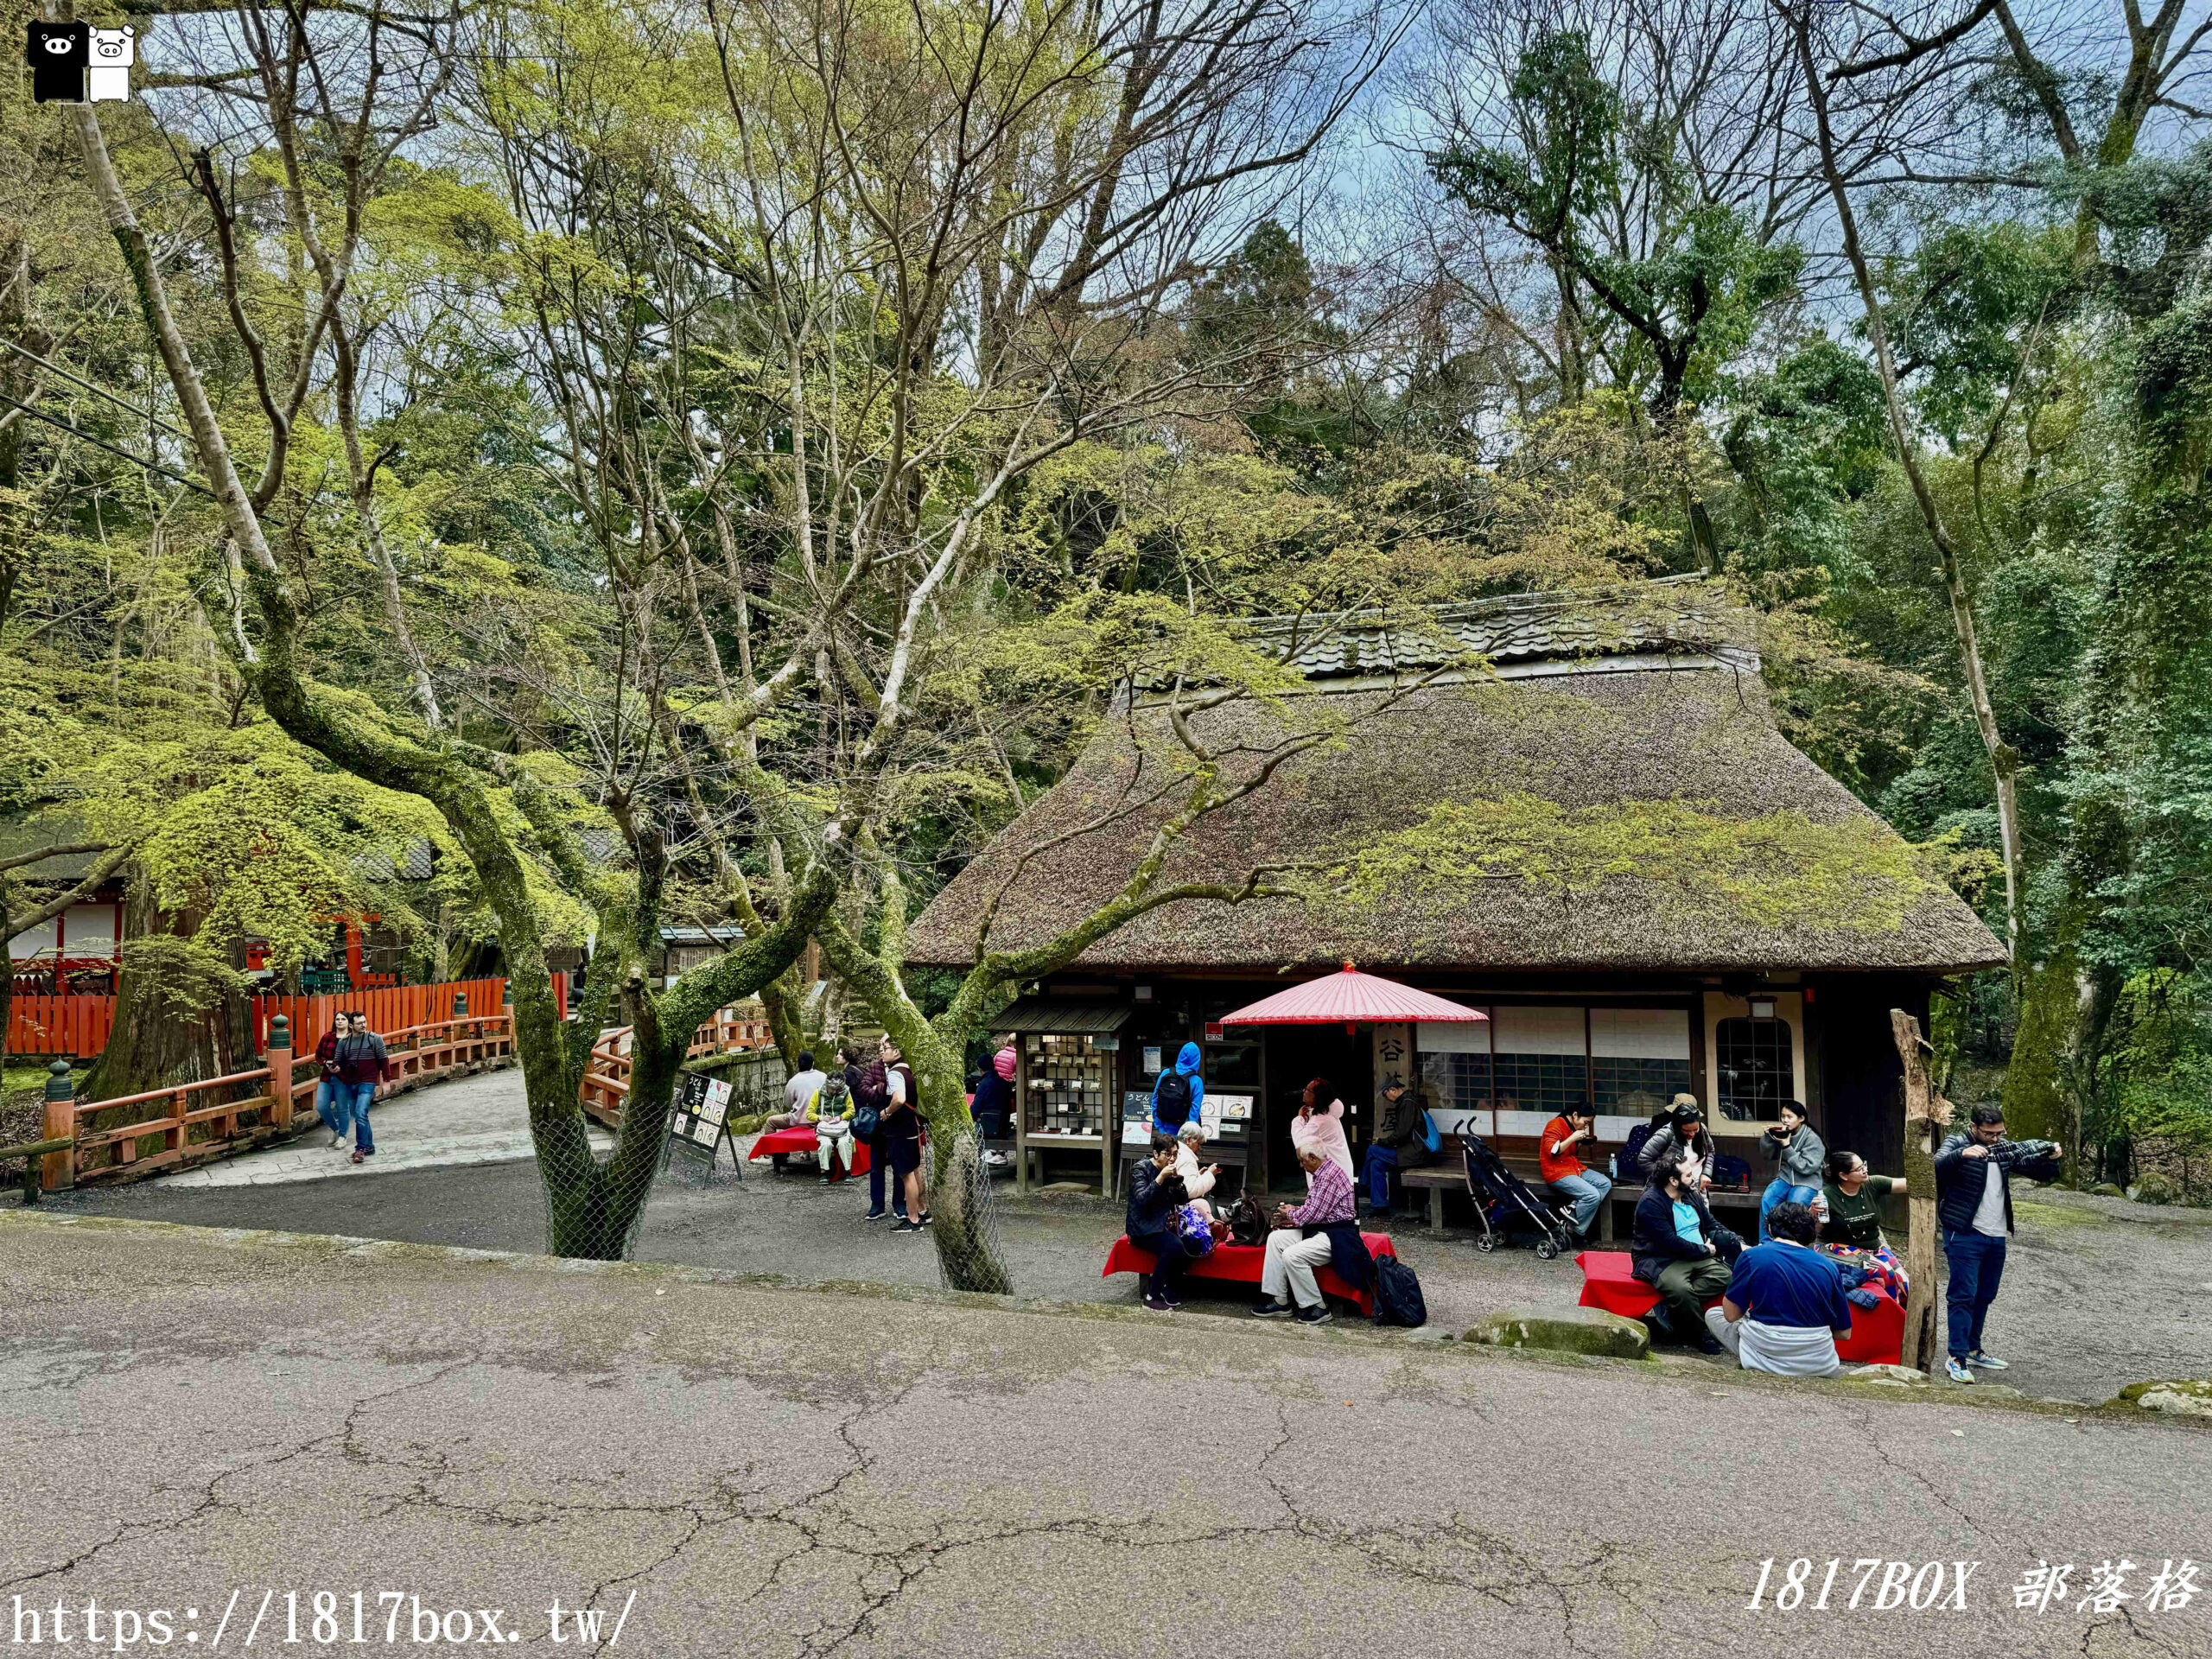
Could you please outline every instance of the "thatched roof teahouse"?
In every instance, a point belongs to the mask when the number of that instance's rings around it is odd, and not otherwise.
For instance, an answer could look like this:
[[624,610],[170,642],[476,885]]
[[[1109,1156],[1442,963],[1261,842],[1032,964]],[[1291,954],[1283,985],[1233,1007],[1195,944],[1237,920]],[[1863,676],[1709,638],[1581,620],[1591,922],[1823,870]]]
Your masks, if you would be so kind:
[[[1074,1090],[1075,1103],[1141,1091],[1186,1037],[1205,1040],[1208,1090],[1250,1098],[1250,1173],[1280,1181],[1290,1173],[1286,1124],[1306,1077],[1321,1073],[1363,1107],[1382,1074],[1414,1060],[1413,1034],[1210,1031],[1220,1013],[1347,960],[1488,1010],[1486,1023],[1418,1033],[1419,1070],[1436,1116],[1512,1142],[1578,1096],[1596,1103],[1601,1141],[1617,1141],[1680,1088],[1700,1097],[1724,1149],[1748,1155],[1783,1098],[1806,1101],[1827,1139],[1896,1170],[1903,1127],[1888,1008],[1925,1014],[1929,992],[1948,976],[2003,964],[2003,946],[1965,903],[1919,871],[1894,831],[1776,729],[1745,618],[1707,581],[1676,578],[1592,594],[1529,595],[1456,607],[1421,619],[1376,616],[1306,641],[1287,620],[1254,624],[1255,637],[1296,663],[1305,690],[1274,705],[1241,698],[1194,717],[1200,740],[1254,768],[1290,734],[1327,728],[1332,741],[1291,760],[1253,795],[1203,820],[1173,849],[1161,880],[1238,882],[1257,864],[1308,867],[1299,897],[1165,906],[1115,931],[1008,1014],[1005,1028],[1034,1052],[1087,1052],[1101,1075]],[[991,946],[1032,946],[1078,920],[1127,882],[1179,788],[1151,810],[1116,814],[1116,803],[1154,794],[1184,762],[1155,695],[1106,725],[1071,772],[963,869],[913,925],[909,960],[951,966],[973,962],[978,921],[1002,888]],[[1109,1113],[1036,1115],[1049,1080],[1024,1103],[1040,1147],[1116,1140]],[[1427,850],[1386,852],[1426,825]]]

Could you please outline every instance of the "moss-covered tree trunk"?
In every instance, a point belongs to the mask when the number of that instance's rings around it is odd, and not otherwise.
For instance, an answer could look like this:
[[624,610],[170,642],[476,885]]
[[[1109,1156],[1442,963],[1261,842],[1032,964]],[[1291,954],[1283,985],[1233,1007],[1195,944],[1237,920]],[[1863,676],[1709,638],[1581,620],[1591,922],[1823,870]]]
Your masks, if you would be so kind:
[[868,1005],[914,1073],[921,1112],[931,1135],[931,1154],[927,1170],[932,1231],[945,1283],[952,1289],[1011,1294],[1014,1281],[977,1207],[988,1178],[964,1089],[964,1033],[952,1017],[931,1022],[911,1000],[897,974],[881,957],[861,949],[848,931],[835,926],[823,928],[819,937],[830,963]]
[[[270,716],[289,735],[359,779],[423,798],[438,810],[465,849],[499,923],[512,996],[513,1039],[520,1059],[534,1147],[548,1193],[550,1236],[556,1252],[617,1257],[626,1249],[647,1194],[668,1114],[676,1067],[698,1023],[720,1003],[751,994],[793,960],[835,890],[831,877],[817,861],[775,927],[694,976],[688,975],[651,1015],[624,1132],[607,1167],[593,1158],[578,1090],[606,996],[588,997],[585,1015],[573,1029],[560,1019],[522,849],[495,804],[495,787],[503,785],[530,821],[537,846],[572,886],[582,886],[581,857],[545,810],[531,779],[493,754],[462,750],[435,733],[365,718],[304,677],[296,657],[298,612],[167,297],[162,274],[111,163],[95,108],[81,105],[73,111],[89,178],[133,282],[141,308],[242,568],[262,631],[257,649],[238,639],[239,664]],[[640,936],[658,924],[658,914],[636,918]]]
[[1909,1225],[1906,1269],[1910,1285],[1900,1358],[1904,1365],[1926,1370],[1943,1347],[1940,1329],[1936,1256],[1937,1226],[1934,1154],[1949,1117],[1950,1107],[1933,1088],[1923,1060],[1928,1050],[1916,1018],[1902,1009],[1890,1012],[1894,1039],[1904,1067],[1905,1129],[1904,1173],[1908,1188]]
[[[190,940],[199,929],[198,914],[162,911],[155,899],[151,880],[134,863],[126,874],[117,1005],[108,1046],[96,1059],[79,1092],[87,1100],[131,1096],[166,1086],[253,1069],[251,1005],[243,994],[178,982],[161,971],[166,958],[145,948],[153,941]],[[225,954],[242,961],[243,945],[232,941]]]
[[2025,974],[2020,1018],[2003,1086],[2002,1102],[2008,1134],[2014,1139],[2049,1139],[2073,1148],[2077,1137],[2071,1132],[2075,1116],[2069,1089],[2070,1058],[2077,1041],[2081,1001],[2079,964],[2070,943]]

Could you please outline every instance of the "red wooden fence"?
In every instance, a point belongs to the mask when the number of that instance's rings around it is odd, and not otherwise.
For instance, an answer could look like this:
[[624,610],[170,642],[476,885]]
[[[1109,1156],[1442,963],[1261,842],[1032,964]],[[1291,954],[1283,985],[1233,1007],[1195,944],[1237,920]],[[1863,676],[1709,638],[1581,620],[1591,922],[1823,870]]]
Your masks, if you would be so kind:
[[67,1055],[80,1057],[98,1054],[105,1049],[111,1030],[116,1000],[113,996],[27,995],[17,993],[12,998],[6,1046],[9,1055]]
[[308,1055],[331,1028],[335,1014],[359,1010],[366,1015],[371,1030],[380,1033],[404,1031],[454,1019],[456,992],[466,998],[467,1016],[485,1019],[501,1014],[505,984],[505,979],[493,978],[429,985],[380,988],[312,996],[263,996],[253,999],[256,1047],[266,1050],[269,1020],[281,1013],[290,1020],[294,1052]]
[[[467,1016],[486,1019],[501,1014],[506,982],[499,977],[428,985],[366,988],[340,995],[309,996],[264,995],[252,999],[254,1042],[257,1050],[266,1049],[270,1019],[281,1013],[291,1020],[294,1052],[307,1055],[330,1029],[336,1012],[359,1009],[366,1014],[372,1029],[381,1034],[409,1030],[453,1020],[456,992],[466,997]],[[110,996],[17,995],[13,1000],[6,1047],[10,1055],[67,1055],[86,1059],[104,1051],[111,1034],[117,998]],[[556,974],[553,981],[563,1019],[567,1014],[567,976]]]
[[[313,1058],[276,1047],[264,1068],[126,1096],[85,1102],[48,1100],[46,1112],[47,1139],[71,1139],[72,1147],[43,1159],[42,1185],[48,1189],[76,1184],[129,1179],[228,1156],[290,1135],[296,1110],[312,1103],[317,1085]],[[458,1071],[474,1071],[512,1055],[512,1016],[496,1006],[492,1014],[439,1020],[382,1033],[397,1078],[379,1087],[379,1096]],[[94,1128],[94,1118],[128,1107],[132,1122],[105,1128]]]

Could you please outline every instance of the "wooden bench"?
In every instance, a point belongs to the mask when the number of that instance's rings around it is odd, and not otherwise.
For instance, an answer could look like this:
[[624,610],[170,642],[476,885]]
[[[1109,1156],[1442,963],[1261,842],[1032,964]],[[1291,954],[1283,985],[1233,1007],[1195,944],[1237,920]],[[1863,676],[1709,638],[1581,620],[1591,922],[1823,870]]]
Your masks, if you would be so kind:
[[[1265,1247],[1221,1243],[1188,1268],[1186,1277],[1259,1286],[1264,1265]],[[1125,1234],[1114,1243],[1101,1277],[1110,1277],[1120,1273],[1150,1274],[1157,1261],[1153,1254],[1133,1245]],[[1373,1316],[1372,1291],[1356,1291],[1325,1265],[1317,1269],[1316,1282],[1323,1294],[1355,1304],[1364,1315]],[[1395,1245],[1387,1234],[1363,1233],[1362,1237],[1374,1257],[1395,1256]]]
[[[1654,1287],[1634,1276],[1630,1256],[1620,1251],[1585,1250],[1575,1257],[1586,1277],[1579,1304],[1630,1318],[1641,1318],[1658,1304],[1661,1296]],[[1904,1312],[1892,1299],[1877,1293],[1879,1303],[1872,1310],[1853,1306],[1851,1335],[1835,1344],[1839,1359],[1851,1364],[1900,1363]],[[1703,1303],[1708,1309],[1720,1300],[1717,1296]]]
[[[1429,1230],[1437,1235],[1444,1231],[1444,1196],[1448,1192],[1467,1192],[1463,1151],[1458,1136],[1445,1136],[1438,1164],[1399,1172],[1399,1179],[1405,1188],[1427,1191]],[[1539,1171],[1536,1152],[1537,1137],[1506,1135],[1492,1142],[1510,1171],[1541,1196],[1548,1190]],[[1641,1196],[1643,1181],[1615,1179],[1612,1192],[1599,1214],[1599,1240],[1605,1243],[1615,1243],[1614,1205],[1632,1204]],[[1717,1211],[1750,1210],[1754,1222],[1761,1195],[1758,1190],[1718,1189],[1707,1192],[1707,1204]],[[1586,1163],[1600,1172],[1609,1147],[1590,1146]]]
[[[759,1135],[749,1155],[749,1161],[779,1154],[800,1156],[815,1162],[819,1138],[813,1126],[802,1124]],[[871,1154],[868,1144],[849,1135],[846,1154],[850,1165],[841,1164],[841,1173],[832,1177],[832,1183],[871,1172]]]

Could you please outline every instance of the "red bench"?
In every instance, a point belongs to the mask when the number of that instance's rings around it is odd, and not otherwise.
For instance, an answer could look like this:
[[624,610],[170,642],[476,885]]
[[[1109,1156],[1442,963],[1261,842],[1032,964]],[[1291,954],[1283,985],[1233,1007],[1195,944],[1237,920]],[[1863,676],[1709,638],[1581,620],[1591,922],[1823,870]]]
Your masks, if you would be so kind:
[[[758,1160],[779,1154],[801,1155],[812,1161],[817,1155],[817,1136],[813,1126],[801,1125],[759,1135],[750,1154],[750,1160]],[[841,1181],[847,1175],[863,1175],[870,1173],[871,1159],[868,1145],[849,1135],[847,1154],[851,1159],[850,1166],[831,1179]]]
[[[1191,1265],[1188,1277],[1259,1285],[1264,1264],[1264,1246],[1217,1243],[1212,1252]],[[1157,1263],[1154,1255],[1133,1245],[1125,1234],[1113,1244],[1102,1278],[1122,1273],[1148,1274]],[[1356,1291],[1325,1265],[1318,1270],[1315,1280],[1324,1294],[1352,1303],[1370,1318],[1373,1313],[1372,1291]],[[1363,1232],[1362,1236],[1372,1256],[1396,1256],[1395,1244],[1388,1235]]]
[[[1586,1277],[1579,1304],[1630,1318],[1641,1318],[1658,1304],[1660,1297],[1655,1288],[1633,1275],[1631,1256],[1625,1252],[1586,1250],[1575,1257]],[[1836,1344],[1839,1359],[1848,1364],[1900,1363],[1904,1312],[1892,1299],[1882,1294],[1874,1310],[1853,1306],[1851,1335]],[[1718,1304],[1717,1296],[1704,1304],[1708,1307]]]

